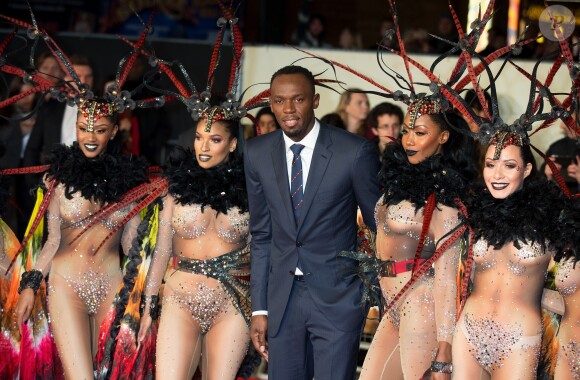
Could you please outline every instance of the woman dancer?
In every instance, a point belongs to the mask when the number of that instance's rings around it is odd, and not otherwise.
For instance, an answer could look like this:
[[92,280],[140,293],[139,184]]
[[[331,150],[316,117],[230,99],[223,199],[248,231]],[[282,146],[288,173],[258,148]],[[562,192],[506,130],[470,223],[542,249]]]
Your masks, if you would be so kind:
[[565,307],[565,313],[560,322],[560,326],[558,332],[558,357],[555,372],[555,380],[580,380],[580,291],[577,290],[580,285],[580,265],[578,265],[577,257],[570,257],[561,259],[558,265],[556,275],[556,286],[559,292],[563,296]]
[[234,379],[248,349],[250,308],[249,297],[248,208],[242,160],[236,151],[238,124],[227,110],[212,106],[204,111],[197,125],[193,152],[187,150],[172,158],[165,172],[169,185],[160,216],[157,246],[149,273],[145,292],[146,302],[138,339],[143,339],[152,321],[149,311],[156,308],[156,297],[171,257],[173,261],[165,283],[157,342],[156,377],[160,379],[190,379],[195,372],[201,359],[203,379]]
[[134,216],[122,229],[117,231],[118,225],[123,222],[130,210],[126,207],[106,216],[87,230],[85,228],[105,205],[119,200],[125,192],[147,181],[146,166],[142,161],[110,153],[107,147],[118,131],[117,120],[118,113],[114,104],[95,99],[85,101],[80,105],[76,128],[77,142],[71,147],[62,146],[56,149],[49,161],[50,166],[44,178],[47,194],[50,198],[47,211],[48,227],[48,238],[33,268],[22,275],[19,298],[15,313],[19,327],[29,318],[35,302],[35,294],[44,278],[49,274],[48,289],[48,308],[50,312],[51,328],[63,366],[66,379],[93,379],[93,357],[97,349],[98,329],[112,305],[117,290],[122,281],[122,273],[119,255],[120,244],[128,252],[139,218]]
[[571,249],[564,250],[563,255],[556,255],[555,259],[557,263],[555,281],[556,288],[563,298],[565,310],[558,329],[558,356],[555,371],[555,380],[580,380],[580,290],[580,270],[578,248],[580,244],[580,233],[580,201],[577,197],[572,206],[560,216],[559,222],[569,226],[567,230],[574,234],[568,237],[564,237],[564,241],[571,242],[570,247],[576,247],[575,251]]
[[458,378],[535,379],[539,360],[542,336],[542,319],[540,303],[546,271],[552,255],[560,249],[562,233],[558,227],[558,218],[564,205],[560,192],[547,182],[535,179],[537,172],[536,164],[525,138],[514,132],[496,132],[486,153],[483,174],[486,187],[477,194],[470,208],[470,221],[475,233],[474,255],[475,267],[472,292],[467,301],[453,340],[454,373]]
[[[455,130],[467,131],[468,127],[461,117],[451,112],[444,114],[434,100],[422,99],[410,106],[402,127],[402,144],[389,144],[383,159],[382,179],[385,193],[376,206],[377,231],[376,254],[380,261],[379,278],[384,299],[392,306],[381,321],[363,365],[360,379],[418,379],[434,365],[432,369],[441,378],[449,378],[451,358],[451,341],[457,313],[457,287],[456,280],[461,240],[447,241],[463,222],[456,200],[462,197],[467,182],[475,177],[475,167],[471,155],[469,138]],[[397,300],[396,296],[411,278],[417,253],[419,266],[432,257],[437,249],[441,252],[430,271],[423,276]]]

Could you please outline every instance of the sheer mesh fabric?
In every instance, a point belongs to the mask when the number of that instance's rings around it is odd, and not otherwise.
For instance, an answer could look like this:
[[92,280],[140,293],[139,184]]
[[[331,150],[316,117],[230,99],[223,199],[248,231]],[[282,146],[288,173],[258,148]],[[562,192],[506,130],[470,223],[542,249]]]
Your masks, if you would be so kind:
[[93,357],[96,351],[97,336],[100,325],[111,306],[116,292],[122,280],[119,253],[121,242],[126,253],[135,234],[139,220],[138,216],[132,219],[118,232],[109,239],[98,252],[94,251],[110,232],[126,215],[129,208],[114,213],[92,227],[77,241],[72,242],[73,238],[79,234],[86,223],[103,205],[86,199],[75,193],[71,200],[65,197],[62,184],[56,188],[47,210],[48,230],[48,237],[39,255],[34,268],[49,275],[48,302],[52,331],[67,378],[93,378]]
[[559,347],[557,363],[555,373],[555,380],[580,380],[580,291],[577,290],[580,286],[580,263],[575,264],[573,259],[563,260],[558,264],[556,276],[556,286],[558,290],[563,297],[565,305],[565,314],[560,322],[558,334]]
[[[545,275],[552,253],[543,249],[537,242],[519,243],[519,249],[511,242],[498,249],[488,245],[485,240],[478,240],[474,246],[474,267],[473,290],[466,303],[460,323],[466,323],[466,316],[472,321],[467,329],[457,329],[453,344],[454,375],[460,378],[470,378],[479,374],[483,368],[495,379],[535,379],[540,352],[539,343],[542,329],[540,305]],[[475,342],[480,342],[491,336],[490,343],[484,353]]]
[[157,340],[156,379],[190,378],[199,365],[204,379],[233,379],[249,347],[249,329],[245,319],[219,280],[200,273],[193,273],[168,267],[172,256],[201,260],[206,260],[219,257],[247,245],[249,236],[248,215],[235,208],[229,210],[227,214],[218,213],[209,206],[203,209],[198,205],[177,205],[171,195],[166,195],[160,217],[157,244],[146,286],[146,295],[150,296],[158,293],[165,275],[166,279],[162,297],[162,310]]
[[[366,357],[360,379],[419,379],[429,367],[435,355],[438,341],[451,342],[456,320],[456,297],[457,293],[456,276],[461,242],[457,241],[447,249],[434,265],[434,273],[428,273],[408,290],[405,294],[382,319]],[[375,212],[377,224],[377,255],[380,260],[390,260],[401,261],[413,259],[421,232],[423,220],[423,209],[416,210],[410,202],[404,201],[396,205],[384,205],[382,199],[378,202]],[[457,209],[438,204],[433,215],[427,239],[420,257],[426,259],[432,255],[437,247],[447,239],[446,234],[455,228],[460,222]],[[387,303],[393,298],[411,277],[411,271],[392,277],[380,277],[381,289]]]

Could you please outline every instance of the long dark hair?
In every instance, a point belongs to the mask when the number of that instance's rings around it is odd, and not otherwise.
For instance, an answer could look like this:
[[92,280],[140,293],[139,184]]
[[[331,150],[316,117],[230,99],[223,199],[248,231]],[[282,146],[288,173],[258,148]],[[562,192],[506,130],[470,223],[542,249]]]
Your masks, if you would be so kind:
[[468,125],[462,117],[455,112],[448,112],[446,113],[437,113],[428,115],[434,123],[438,125],[441,130],[449,132],[449,137],[447,141],[443,146],[443,163],[448,165],[459,173],[468,182],[475,180],[478,176],[476,150],[476,143],[470,135],[470,130]]
[[539,178],[537,164],[532,152],[531,147],[526,144],[520,147],[520,153],[524,162],[524,166],[531,162],[532,168],[530,173],[524,180],[524,185],[531,181],[533,181]]

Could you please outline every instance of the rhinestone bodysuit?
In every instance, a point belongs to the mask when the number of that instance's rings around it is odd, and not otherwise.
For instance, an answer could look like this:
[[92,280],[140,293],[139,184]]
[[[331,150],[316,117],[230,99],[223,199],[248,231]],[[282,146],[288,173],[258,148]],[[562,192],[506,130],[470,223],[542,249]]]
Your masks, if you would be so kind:
[[[58,185],[47,211],[48,229],[48,238],[37,260],[36,267],[46,273],[50,267],[49,284],[50,292],[59,292],[59,286],[51,284],[50,276],[60,276],[86,306],[87,314],[95,314],[111,292],[116,290],[112,284],[114,278],[121,279],[121,270],[118,254],[118,235],[114,235],[99,251],[95,252],[96,248],[110,232],[114,228],[124,219],[130,210],[130,205],[113,212],[90,227],[90,229],[77,240],[73,241],[82,228],[86,228],[103,205],[84,198],[78,193],[73,193],[71,198],[67,198],[64,193],[63,185]],[[135,232],[136,226],[139,222],[138,217],[131,220],[122,230],[121,243],[126,253],[131,243]]]
[[[249,297],[249,214],[243,213],[236,207],[230,208],[226,214],[218,213],[209,206],[203,208],[198,204],[181,205],[175,203],[169,198],[165,202],[167,209],[160,214],[160,228],[157,249],[153,259],[146,288],[146,294],[156,294],[159,288],[170,258],[173,257],[172,268],[178,272],[192,274],[192,276],[169,276],[166,286],[172,290],[163,296],[163,302],[173,304],[190,314],[200,327],[203,333],[207,333],[218,317],[228,309],[230,302],[249,324],[251,311]],[[232,246],[236,248],[229,252],[220,254],[220,249]],[[214,241],[208,245],[210,251],[198,248],[197,244],[205,244]]]
[[[566,309],[566,314],[561,322],[559,338],[560,342],[560,348],[558,356],[558,367],[561,361],[566,361],[570,370],[572,371],[572,378],[575,380],[580,380],[580,342],[577,338],[577,332],[580,327],[579,312],[580,309],[578,304],[579,300],[578,287],[580,283],[580,262],[575,262],[574,257],[567,260],[563,259],[559,262],[555,279],[556,288],[563,297]],[[565,329],[568,334],[562,334]]]

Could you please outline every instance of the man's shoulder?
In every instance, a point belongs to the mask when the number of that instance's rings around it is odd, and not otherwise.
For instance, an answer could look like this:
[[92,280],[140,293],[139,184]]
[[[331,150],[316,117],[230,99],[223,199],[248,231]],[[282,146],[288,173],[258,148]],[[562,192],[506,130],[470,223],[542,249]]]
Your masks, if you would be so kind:
[[66,102],[60,102],[55,99],[51,99],[44,101],[40,106],[38,112],[52,112],[63,111],[66,107]]
[[[53,123],[55,119],[63,119],[66,107],[66,103],[58,101],[54,99],[49,99],[41,104],[37,112],[37,120],[45,122]],[[37,124],[42,124],[41,122]]]
[[276,130],[276,131],[255,137],[251,139],[246,142],[246,147],[248,151],[261,150],[259,149],[271,148],[273,143],[280,140],[281,136],[282,130]]

